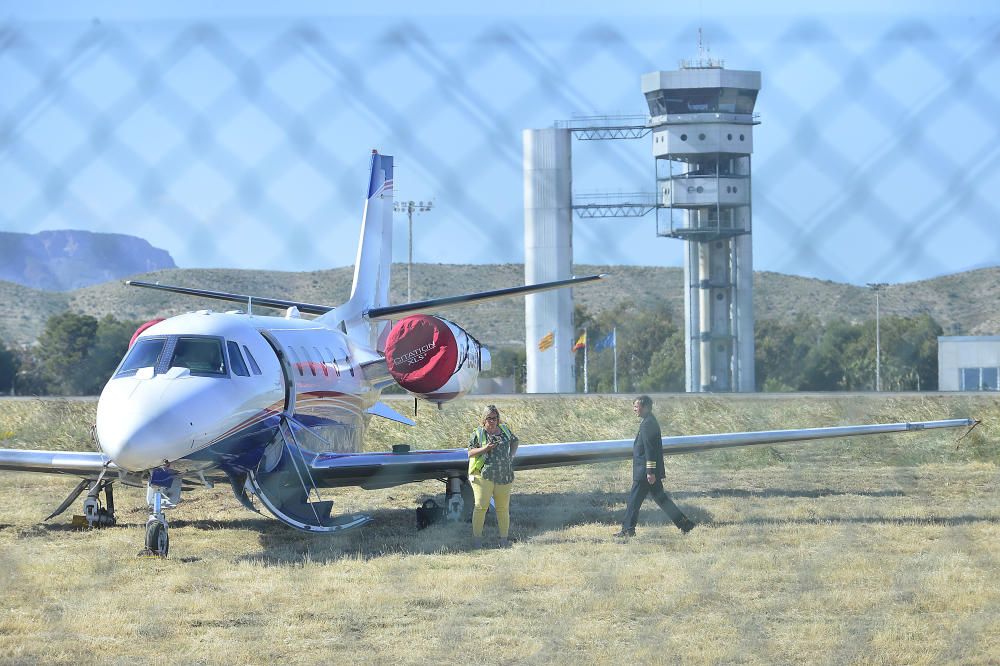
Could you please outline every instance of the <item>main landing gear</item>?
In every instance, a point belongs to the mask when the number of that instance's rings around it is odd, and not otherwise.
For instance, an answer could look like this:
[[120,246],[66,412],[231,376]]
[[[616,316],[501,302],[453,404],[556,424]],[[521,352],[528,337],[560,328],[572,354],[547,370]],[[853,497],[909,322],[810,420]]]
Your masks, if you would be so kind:
[[[45,520],[49,520],[61,514],[86,490],[87,494],[83,506],[83,515],[73,515],[72,526],[80,528],[95,528],[115,526],[116,522],[114,511],[113,480],[104,478],[103,474],[94,481],[83,479],[67,497]],[[102,506],[100,494],[103,489],[105,496],[105,502]]]
[[474,495],[467,476],[451,476],[446,481],[446,492],[444,514],[445,519],[450,522],[457,522],[471,518],[474,501]]
[[[102,480],[93,484],[84,502],[84,517],[89,527],[110,527],[116,524],[114,510],[113,482],[109,480]],[[102,506],[98,495],[103,487],[105,495],[105,504]]]
[[442,519],[450,523],[455,523],[470,520],[474,502],[474,494],[466,476],[455,475],[444,479],[446,487],[445,506],[441,507],[434,499],[427,499],[416,511],[418,529],[423,529]]

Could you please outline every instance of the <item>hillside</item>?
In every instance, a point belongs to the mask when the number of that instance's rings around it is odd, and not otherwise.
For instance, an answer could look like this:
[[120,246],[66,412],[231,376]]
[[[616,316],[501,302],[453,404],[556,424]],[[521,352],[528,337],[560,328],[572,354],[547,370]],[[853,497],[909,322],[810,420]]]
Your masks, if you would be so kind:
[[[0,334],[7,343],[24,344],[36,339],[49,315],[67,309],[99,316],[110,314],[120,319],[142,320],[204,308],[220,310],[229,309],[227,304],[123,286],[118,280],[66,292],[47,292],[0,281]],[[882,314],[909,316],[926,313],[937,319],[947,334],[987,335],[1000,333],[1000,266],[889,287],[880,296]],[[147,281],[337,305],[348,297],[353,269],[345,268],[302,273],[219,269],[173,269],[135,276]],[[865,287],[761,271],[755,275],[755,305],[757,320],[790,320],[805,313],[826,320],[839,317],[858,322],[874,317],[874,297]],[[682,269],[670,267],[601,266],[576,265],[575,274],[609,273],[609,277],[600,284],[575,289],[576,302],[591,312],[601,312],[630,301],[641,307],[663,300],[679,321],[683,313]],[[517,285],[523,282],[523,267],[519,264],[477,265],[416,264],[413,273],[413,296],[416,300]],[[457,308],[445,313],[489,345],[522,345],[523,341],[524,299],[510,299]],[[393,266],[392,301],[398,303],[405,301],[406,265]]]

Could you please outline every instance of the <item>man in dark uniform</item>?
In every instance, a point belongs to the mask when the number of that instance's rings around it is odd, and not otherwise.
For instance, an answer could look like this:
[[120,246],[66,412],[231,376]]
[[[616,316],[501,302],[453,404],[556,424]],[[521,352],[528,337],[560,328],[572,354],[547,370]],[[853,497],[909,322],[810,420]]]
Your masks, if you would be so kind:
[[657,420],[652,413],[652,399],[647,395],[641,395],[633,403],[633,411],[641,419],[639,431],[634,441],[633,450],[633,482],[621,530],[614,536],[625,538],[634,536],[640,506],[649,494],[682,532],[687,533],[696,526],[678,508],[664,489],[662,483],[665,473],[663,457],[661,430]]

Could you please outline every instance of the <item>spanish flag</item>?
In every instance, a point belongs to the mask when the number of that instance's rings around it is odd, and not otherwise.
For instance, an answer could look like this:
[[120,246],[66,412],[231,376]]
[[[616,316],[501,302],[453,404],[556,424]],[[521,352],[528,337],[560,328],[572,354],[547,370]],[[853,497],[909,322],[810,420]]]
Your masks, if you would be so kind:
[[542,337],[538,344],[539,351],[546,351],[554,345],[554,332],[550,332]]
[[587,346],[587,333],[585,330],[579,337],[573,347],[574,352]]

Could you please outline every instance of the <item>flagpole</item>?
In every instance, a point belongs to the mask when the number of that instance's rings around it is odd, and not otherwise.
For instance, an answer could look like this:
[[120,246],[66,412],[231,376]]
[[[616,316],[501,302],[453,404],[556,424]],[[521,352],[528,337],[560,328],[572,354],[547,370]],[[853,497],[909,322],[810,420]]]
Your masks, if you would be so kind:
[[613,350],[614,354],[613,377],[613,389],[614,393],[618,393],[617,370],[617,346],[616,327],[613,327]]
[[588,355],[587,330],[585,327],[584,332],[584,362],[583,366],[584,380],[584,394],[588,393]]
[[554,336],[553,349],[554,347],[554,392],[559,394],[560,388],[559,380],[560,376],[559,369],[559,356],[558,358],[559,347],[558,340],[559,336]]

